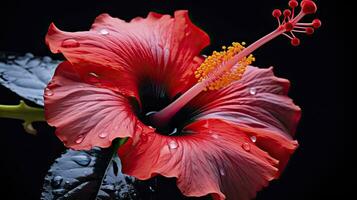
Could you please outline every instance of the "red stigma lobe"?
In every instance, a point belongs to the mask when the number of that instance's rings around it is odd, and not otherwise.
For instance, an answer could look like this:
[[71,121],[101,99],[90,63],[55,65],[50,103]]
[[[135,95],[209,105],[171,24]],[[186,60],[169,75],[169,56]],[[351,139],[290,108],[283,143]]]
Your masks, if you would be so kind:
[[[300,41],[295,34],[298,33],[305,33],[306,35],[310,35],[314,33],[315,29],[319,28],[321,26],[321,22],[319,19],[315,19],[310,23],[304,23],[299,21],[306,15],[313,14],[317,12],[317,7],[315,3],[311,0],[305,0],[301,1],[300,6],[301,9],[299,14],[295,16],[295,8],[299,6],[299,3],[295,0],[290,0],[288,4],[291,9],[286,9],[282,12],[278,9],[274,9],[272,15],[277,19],[278,23],[278,31],[282,31],[282,35],[283,35],[290,39],[293,46],[298,46],[300,43]],[[284,18],[281,20],[281,16]]]

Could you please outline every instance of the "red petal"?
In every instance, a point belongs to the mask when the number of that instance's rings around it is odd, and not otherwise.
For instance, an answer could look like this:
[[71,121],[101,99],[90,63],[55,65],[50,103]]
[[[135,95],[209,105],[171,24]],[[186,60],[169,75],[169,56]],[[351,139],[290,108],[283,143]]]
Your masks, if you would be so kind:
[[[72,33],[60,31],[52,23],[46,37],[46,41],[53,53],[61,52],[72,63],[80,63],[81,65],[75,65],[76,69],[81,76],[85,76],[89,73],[93,72],[101,75],[103,79],[113,81],[119,77],[125,77],[125,83],[115,85],[119,87],[119,91],[129,92],[129,95],[136,95],[137,82],[142,78],[150,78],[165,85],[172,96],[186,89],[192,85],[194,81],[193,72],[199,63],[194,62],[196,57],[202,49],[209,44],[209,36],[197,27],[189,20],[187,11],[176,11],[174,19],[167,15],[163,15],[155,13],[151,13],[145,18],[135,18],[129,23],[122,20],[110,17],[108,14],[102,14],[96,19],[90,31]],[[89,68],[82,66],[82,62],[96,67]],[[103,74],[103,71],[110,71],[113,75]]]
[[111,145],[111,141],[118,137],[122,138],[132,136],[136,130],[137,119],[132,110],[127,98],[108,89],[99,88],[89,84],[83,83],[74,70],[72,64],[65,62],[59,65],[53,78],[45,90],[45,113],[47,122],[51,125],[56,127],[56,134],[62,140],[66,146],[76,149],[89,149],[94,146],[107,147]]
[[255,146],[246,133],[238,128],[231,125],[220,120],[211,119],[195,122],[185,129],[194,133],[179,137],[165,136],[154,133],[147,133],[141,134],[141,138],[136,140],[136,143],[132,140],[120,148],[119,152],[123,165],[123,172],[141,179],[147,179],[157,174],[160,174],[166,177],[176,177],[178,186],[184,195],[189,196],[202,196],[210,194],[216,199],[236,199],[243,200],[253,198],[258,190],[267,185],[268,181],[277,176],[277,161],[268,154]]
[[200,110],[200,114],[196,117],[199,119],[220,119],[233,124],[238,127],[243,128],[253,136],[257,138],[257,145],[271,154],[272,156],[280,161],[279,167],[280,171],[284,168],[290,156],[297,147],[297,142],[292,139],[294,135],[297,125],[301,115],[301,111],[287,95],[290,85],[288,80],[275,77],[271,68],[267,69],[261,69],[249,66],[241,80],[234,83],[228,87],[214,92],[205,92],[191,102],[191,106],[195,107]]
[[191,106],[195,107],[201,111],[198,118],[217,118],[226,120],[241,126],[260,129],[265,129],[276,133],[288,138],[294,135],[300,117],[301,111],[287,95],[289,87],[289,81],[285,79],[275,77],[271,68],[267,69],[261,69],[250,66],[240,81],[235,82],[229,86],[220,90],[212,92],[204,92],[197,98],[191,102]]

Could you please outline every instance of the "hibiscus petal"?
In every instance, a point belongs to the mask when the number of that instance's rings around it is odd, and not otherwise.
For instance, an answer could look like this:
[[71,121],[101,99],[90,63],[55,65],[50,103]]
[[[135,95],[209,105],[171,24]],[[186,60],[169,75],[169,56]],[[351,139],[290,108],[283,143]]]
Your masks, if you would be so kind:
[[290,156],[297,147],[297,142],[292,139],[294,135],[301,113],[300,108],[294,104],[292,100],[287,95],[289,88],[289,81],[285,79],[275,77],[271,68],[267,69],[260,69],[255,67],[249,66],[247,70],[240,81],[235,82],[227,87],[217,91],[203,93],[192,101],[190,105],[200,111],[196,117],[198,120],[203,119],[220,119],[245,129],[250,135],[255,137],[257,141],[257,145],[271,154],[272,156],[280,161],[279,167],[280,171],[284,168]]
[[97,87],[89,84],[83,83],[74,70],[73,65],[68,62],[63,62],[58,67],[53,78],[45,90],[45,113],[47,122],[51,125],[56,127],[56,135],[63,141],[65,145],[74,149],[90,149],[94,146],[107,147],[111,145],[112,140],[118,137],[122,138],[132,136],[136,129],[137,118],[134,114],[130,104],[127,98],[108,89]]
[[[129,23],[119,19],[113,18],[106,14],[98,16],[90,31],[69,33],[61,31],[52,24],[46,37],[46,41],[52,52],[56,53],[60,52],[72,63],[80,63],[74,66],[80,75],[85,77],[90,73],[96,73],[104,80],[115,83],[118,88],[114,88],[131,95],[137,95],[137,85],[139,79],[149,78],[165,85],[169,93],[173,96],[185,90],[195,82],[193,74],[194,70],[202,61],[198,63],[196,57],[203,48],[209,44],[209,36],[193,24],[188,17],[187,11],[176,11],[174,18],[167,15],[163,15],[155,13],[151,13],[145,18],[135,18]],[[125,78],[125,82],[116,80],[119,76]],[[94,67],[89,68],[82,64],[89,64]]]
[[273,158],[268,154],[255,146],[246,133],[238,128],[227,123],[221,120],[212,119],[196,121],[184,129],[192,134],[177,137],[160,135],[152,132],[142,133],[135,143],[133,139],[118,150],[123,163],[123,172],[141,179],[147,179],[157,174],[160,174],[166,177],[173,177],[177,178],[177,185],[184,195],[189,196],[202,196],[210,194],[216,199],[226,199],[244,200],[253,198],[258,190],[267,185],[268,181],[276,177],[278,169],[276,168],[278,161]]

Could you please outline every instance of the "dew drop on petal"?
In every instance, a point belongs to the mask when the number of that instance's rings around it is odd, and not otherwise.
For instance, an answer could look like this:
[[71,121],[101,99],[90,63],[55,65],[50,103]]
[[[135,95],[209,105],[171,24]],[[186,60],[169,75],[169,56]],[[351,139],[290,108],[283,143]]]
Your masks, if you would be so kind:
[[219,170],[219,171],[222,176],[226,175],[225,174],[225,171],[222,169]]
[[53,91],[51,89],[47,88],[45,88],[45,90],[44,94],[47,96],[52,96],[53,95]]
[[56,176],[52,179],[51,184],[53,187],[59,187],[62,182],[63,178],[62,176]]
[[250,137],[251,141],[255,143],[257,139],[256,136],[252,136]]
[[250,144],[246,142],[242,144],[242,148],[246,151],[249,152],[251,148],[250,149]]
[[110,134],[107,132],[101,132],[99,135],[100,138],[105,138]]
[[173,140],[168,143],[170,144],[168,144],[170,149],[177,149],[178,148],[178,144],[174,141]]
[[256,88],[253,87],[249,89],[249,93],[252,95],[255,95],[257,92]]
[[63,48],[72,48],[79,47],[80,45],[80,44],[77,40],[73,39],[67,39],[63,41],[61,45]]
[[109,33],[110,32],[106,29],[102,29],[98,32],[102,35],[108,35]]
[[90,76],[98,78],[99,76],[94,72],[90,72],[89,75]]
[[77,139],[76,138],[75,143],[79,144],[80,143],[84,140],[84,135],[79,135]]
[[216,134],[212,134],[211,137],[215,139],[218,139],[219,136]]
[[99,83],[99,77],[96,73],[92,72],[91,72],[89,73],[88,74],[87,81],[92,84],[96,84]]

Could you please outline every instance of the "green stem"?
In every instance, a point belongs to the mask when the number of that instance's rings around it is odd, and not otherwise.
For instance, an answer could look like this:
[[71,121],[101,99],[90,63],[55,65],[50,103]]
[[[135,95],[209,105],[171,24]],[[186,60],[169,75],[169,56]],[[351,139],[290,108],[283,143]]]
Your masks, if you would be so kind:
[[44,111],[42,108],[38,108],[29,106],[23,101],[21,100],[19,104],[20,105],[0,105],[0,118],[8,118],[22,120],[24,121],[23,125],[26,131],[31,134],[36,134],[36,130],[32,127],[32,122],[42,121],[46,121],[44,115]]

